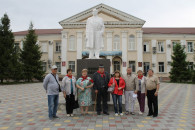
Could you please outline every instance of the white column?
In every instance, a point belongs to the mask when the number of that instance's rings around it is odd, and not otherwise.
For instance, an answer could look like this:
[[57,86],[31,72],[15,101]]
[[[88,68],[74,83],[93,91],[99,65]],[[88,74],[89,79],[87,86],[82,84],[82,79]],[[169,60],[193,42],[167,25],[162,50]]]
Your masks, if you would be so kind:
[[[128,31],[122,31],[122,63],[123,61],[122,66],[122,74],[125,74],[126,73],[127,63],[127,35]],[[123,65],[124,63],[125,65],[126,66]]]
[[48,51],[49,49],[48,54],[48,59],[49,61],[48,62],[51,68],[52,64],[54,64],[53,61],[53,41],[49,41],[49,47]]
[[[157,57],[156,56],[156,52],[154,55],[153,51],[153,47],[156,47],[156,43],[157,41],[156,40],[152,40],[152,68],[155,74],[156,72],[156,67],[157,69],[156,65],[157,67],[156,61]],[[154,63],[155,66],[153,66]],[[157,52],[157,47],[156,50]]]
[[112,35],[113,31],[106,31],[107,35],[106,34],[107,38],[107,51],[112,51]]
[[[112,35],[113,31],[106,31],[107,35],[106,33],[107,45],[107,51],[112,51]],[[112,56],[107,56],[107,59],[110,59],[111,64],[110,67],[110,73],[113,73],[112,68]]]
[[83,36],[83,31],[77,31],[77,59],[82,59],[82,44],[83,38],[82,40]]
[[181,45],[185,47],[184,51],[186,52],[186,40],[180,40],[181,44]]
[[21,50],[23,50],[23,40],[22,42],[21,40],[20,45]]
[[166,57],[167,61],[168,62],[164,64],[167,64],[167,73],[169,73],[171,68],[171,67],[168,63],[169,62],[171,62],[171,40],[166,40],[166,48],[167,46],[166,51]]
[[66,67],[68,63],[67,62],[67,47],[68,33],[67,31],[62,31],[62,33],[61,31],[62,35],[61,50],[61,62],[63,62],[61,63],[65,62],[65,66],[62,65],[64,64],[61,64],[61,75],[65,75],[66,73]]
[[137,60],[138,64],[140,61],[142,63],[142,67],[138,67],[138,69],[143,70],[143,47],[142,40],[143,42],[142,38],[143,32],[144,31],[140,30],[136,32],[137,40]]

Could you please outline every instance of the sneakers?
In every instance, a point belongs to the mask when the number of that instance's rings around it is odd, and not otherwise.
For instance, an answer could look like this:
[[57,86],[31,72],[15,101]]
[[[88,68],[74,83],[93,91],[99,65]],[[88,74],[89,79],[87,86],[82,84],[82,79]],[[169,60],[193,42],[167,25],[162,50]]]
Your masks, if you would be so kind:
[[57,116],[53,116],[53,118],[60,118]]
[[70,114],[67,114],[67,117],[70,117]]
[[129,113],[129,111],[126,111],[125,114],[128,115]]
[[71,114],[69,115],[72,117],[75,115]]
[[134,112],[130,112],[131,115],[135,115],[135,113]]
[[139,114],[142,115],[144,114],[140,111]]
[[118,113],[115,113],[115,116],[118,116]]
[[120,113],[120,116],[123,116],[123,113]]

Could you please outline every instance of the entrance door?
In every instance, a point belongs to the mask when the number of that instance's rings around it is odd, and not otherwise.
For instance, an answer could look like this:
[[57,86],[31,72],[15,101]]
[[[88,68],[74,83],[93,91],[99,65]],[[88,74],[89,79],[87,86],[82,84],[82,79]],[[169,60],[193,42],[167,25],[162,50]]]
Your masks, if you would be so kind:
[[120,61],[114,61],[114,72],[117,70],[121,71],[120,70]]
[[148,62],[144,62],[144,75],[147,76],[148,69],[150,68],[150,63]]

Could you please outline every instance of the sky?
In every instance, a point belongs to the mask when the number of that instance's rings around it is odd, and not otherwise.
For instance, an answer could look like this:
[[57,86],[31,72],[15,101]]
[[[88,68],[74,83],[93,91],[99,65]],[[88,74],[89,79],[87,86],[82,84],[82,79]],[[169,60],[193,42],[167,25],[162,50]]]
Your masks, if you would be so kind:
[[35,29],[51,29],[62,28],[58,22],[83,11],[99,4],[102,3],[137,17],[146,21],[143,27],[195,27],[195,0],[0,0],[0,17],[7,13],[11,21],[11,28],[13,32],[27,30],[31,21],[33,22]]

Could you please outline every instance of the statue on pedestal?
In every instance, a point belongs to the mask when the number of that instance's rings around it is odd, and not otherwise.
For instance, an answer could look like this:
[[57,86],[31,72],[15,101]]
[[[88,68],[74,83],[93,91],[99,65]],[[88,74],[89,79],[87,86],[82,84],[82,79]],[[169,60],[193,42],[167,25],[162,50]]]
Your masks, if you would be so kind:
[[[103,38],[104,28],[105,28],[104,25],[103,19],[98,16],[98,11],[97,9],[93,9],[92,13],[93,15],[92,17],[88,18],[86,26],[86,47],[88,51],[89,49],[89,59],[101,59],[99,58],[100,50],[104,48]],[[95,58],[94,56],[95,53]]]

